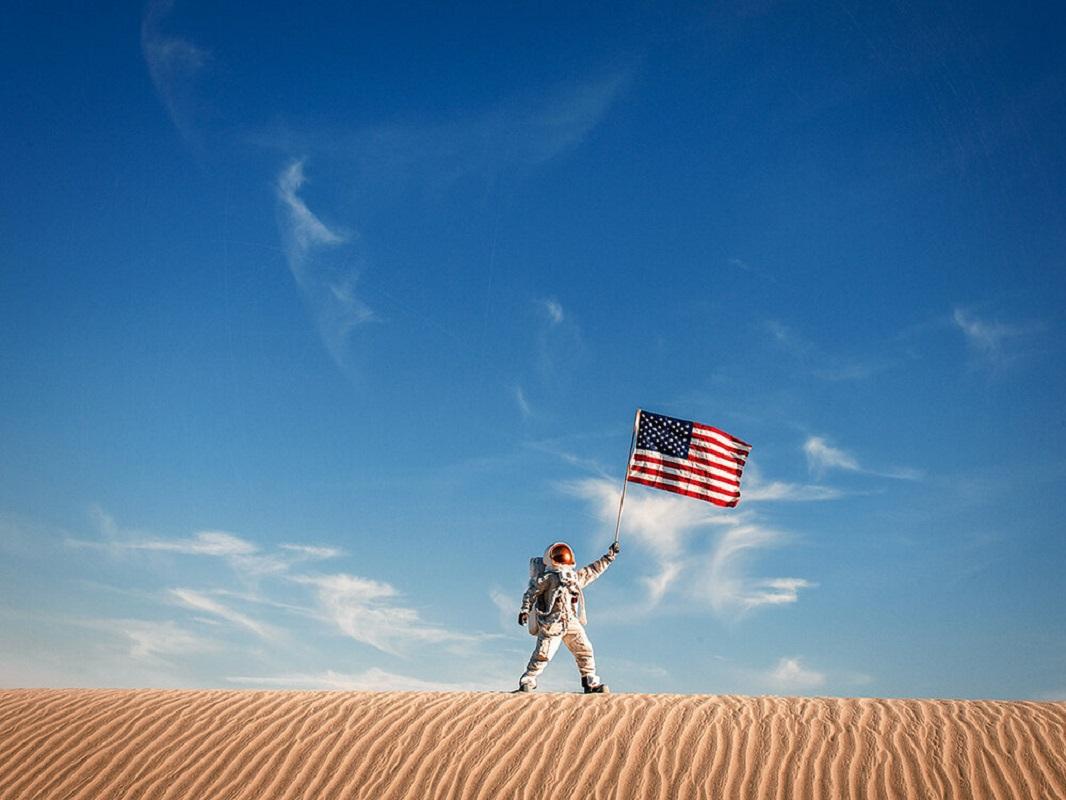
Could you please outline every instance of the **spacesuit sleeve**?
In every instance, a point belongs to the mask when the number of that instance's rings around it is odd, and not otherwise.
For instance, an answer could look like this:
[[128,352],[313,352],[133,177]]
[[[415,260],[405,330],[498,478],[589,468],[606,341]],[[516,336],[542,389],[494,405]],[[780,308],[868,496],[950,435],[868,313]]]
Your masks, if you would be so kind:
[[608,552],[602,557],[582,568],[577,570],[576,574],[579,584],[583,587],[591,583],[601,575],[615,559],[616,553]]
[[531,579],[522,599],[521,611],[525,613],[530,612],[536,599],[543,590],[544,582],[543,578],[539,580]]

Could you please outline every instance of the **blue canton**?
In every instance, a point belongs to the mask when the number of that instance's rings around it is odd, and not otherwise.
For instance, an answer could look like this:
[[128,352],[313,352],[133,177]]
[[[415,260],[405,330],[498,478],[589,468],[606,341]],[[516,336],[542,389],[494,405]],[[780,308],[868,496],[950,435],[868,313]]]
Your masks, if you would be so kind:
[[636,448],[658,452],[672,457],[686,459],[688,455],[693,427],[692,422],[641,411],[637,437]]

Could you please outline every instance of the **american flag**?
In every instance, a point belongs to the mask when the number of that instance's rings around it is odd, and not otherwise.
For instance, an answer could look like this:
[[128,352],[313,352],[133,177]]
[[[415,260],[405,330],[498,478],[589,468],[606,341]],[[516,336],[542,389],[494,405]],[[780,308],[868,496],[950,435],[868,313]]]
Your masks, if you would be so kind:
[[698,423],[655,414],[639,410],[635,446],[628,466],[627,481],[634,482],[707,501],[722,507],[735,507],[739,501],[741,475],[751,446],[719,429]]

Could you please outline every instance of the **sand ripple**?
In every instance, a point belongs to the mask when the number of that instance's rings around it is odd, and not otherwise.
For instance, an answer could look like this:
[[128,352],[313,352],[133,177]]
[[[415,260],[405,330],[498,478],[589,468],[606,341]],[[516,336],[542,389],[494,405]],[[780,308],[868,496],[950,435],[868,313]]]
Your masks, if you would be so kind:
[[0,690],[0,800],[159,798],[316,798],[773,798],[777,800],[836,798],[1066,798],[1066,703],[1049,703],[650,695],[585,696],[558,694],[279,692],[208,691]]

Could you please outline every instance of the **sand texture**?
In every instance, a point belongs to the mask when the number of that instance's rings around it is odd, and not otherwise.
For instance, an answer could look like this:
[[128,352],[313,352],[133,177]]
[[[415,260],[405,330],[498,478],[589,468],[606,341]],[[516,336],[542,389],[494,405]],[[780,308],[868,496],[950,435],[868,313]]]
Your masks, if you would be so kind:
[[0,690],[0,799],[229,798],[752,798],[1066,798],[1066,703],[935,701],[621,694],[589,697],[563,694],[290,692],[224,691]]

